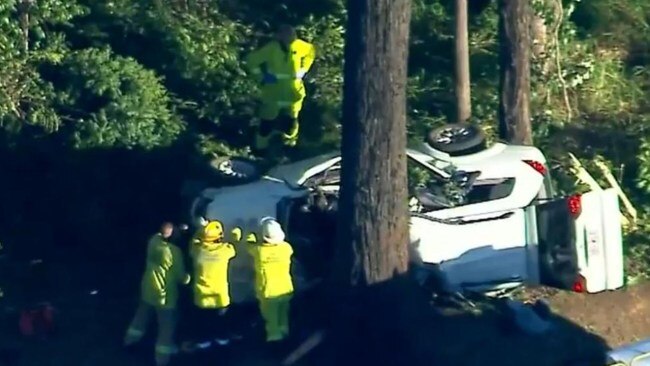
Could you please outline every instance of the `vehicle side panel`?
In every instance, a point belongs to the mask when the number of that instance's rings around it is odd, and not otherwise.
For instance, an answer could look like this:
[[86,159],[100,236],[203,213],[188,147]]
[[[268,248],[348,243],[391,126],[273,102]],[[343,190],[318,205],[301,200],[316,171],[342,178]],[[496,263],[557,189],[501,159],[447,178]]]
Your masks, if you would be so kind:
[[439,264],[441,269],[453,285],[463,287],[478,287],[482,285],[499,284],[524,281],[527,276],[525,214],[523,209],[480,215],[470,215],[462,217],[468,224],[450,224],[431,221],[420,217],[412,217],[411,222],[412,237],[419,238],[418,251],[424,264]]

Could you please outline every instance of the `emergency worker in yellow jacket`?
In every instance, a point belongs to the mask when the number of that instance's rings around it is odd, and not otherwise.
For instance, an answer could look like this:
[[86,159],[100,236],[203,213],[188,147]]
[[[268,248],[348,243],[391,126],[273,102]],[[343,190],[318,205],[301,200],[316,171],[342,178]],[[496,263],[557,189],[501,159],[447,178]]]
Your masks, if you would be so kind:
[[201,332],[200,348],[210,347],[214,341],[221,346],[229,343],[229,326],[226,314],[231,301],[229,292],[228,267],[231,260],[236,254],[234,246],[230,243],[224,241],[224,229],[222,223],[218,221],[211,221],[201,229],[200,233],[193,241],[190,246],[190,255],[192,259],[193,273],[193,283],[194,303],[201,313],[196,319],[198,323],[195,328]]
[[299,128],[298,117],[301,110],[306,93],[303,78],[310,69],[315,59],[315,48],[312,44],[297,38],[296,31],[290,26],[284,25],[279,28],[275,39],[247,56],[245,62],[249,71],[261,85],[261,106],[257,115],[261,119],[255,143],[256,149],[263,153],[269,146],[269,141],[274,134],[281,134],[282,139],[285,146],[295,146],[298,138]]
[[145,271],[141,281],[141,297],[139,306],[125,336],[124,342],[125,346],[130,346],[140,341],[148,327],[153,314],[156,314],[158,322],[158,331],[155,352],[156,365],[163,366],[169,364],[172,355],[177,352],[174,337],[176,325],[176,310],[179,293],[179,285],[189,284],[190,278],[185,269],[184,259],[181,249],[171,242],[175,229],[171,223],[164,223],[159,232],[149,239],[147,250]]
[[256,241],[255,237],[248,236],[249,245],[248,250],[254,260],[255,271],[256,293],[259,303],[261,314],[265,322],[266,338],[267,342],[281,341],[289,335],[289,321],[290,303],[294,289],[291,274],[291,261],[293,250],[290,244],[285,241],[285,235],[280,225],[275,219],[268,217],[261,220],[262,241],[257,243],[250,243]]

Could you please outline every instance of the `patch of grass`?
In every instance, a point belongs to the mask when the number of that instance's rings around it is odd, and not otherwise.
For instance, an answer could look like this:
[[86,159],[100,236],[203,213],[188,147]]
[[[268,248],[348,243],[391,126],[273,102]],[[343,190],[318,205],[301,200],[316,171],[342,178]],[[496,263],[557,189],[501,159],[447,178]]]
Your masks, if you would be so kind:
[[631,285],[646,281],[650,279],[650,236],[645,227],[648,223],[642,222],[640,228],[630,233],[624,238],[627,245],[625,247],[625,261],[626,281],[627,285]]

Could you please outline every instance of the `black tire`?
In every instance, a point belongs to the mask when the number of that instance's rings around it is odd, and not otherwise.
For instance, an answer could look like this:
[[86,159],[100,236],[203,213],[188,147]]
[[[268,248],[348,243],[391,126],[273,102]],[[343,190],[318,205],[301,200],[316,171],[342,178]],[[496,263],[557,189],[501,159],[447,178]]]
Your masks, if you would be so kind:
[[[261,178],[262,174],[262,170],[257,162],[251,159],[236,157],[231,158],[227,157],[216,158],[210,159],[205,156],[196,157],[190,161],[190,176],[183,183],[181,191],[181,200],[182,214],[181,218],[187,225],[194,225],[196,218],[191,216],[191,207],[195,200],[201,193],[205,189],[239,185],[252,182]],[[223,163],[230,163],[233,171],[227,171],[223,169]],[[248,172],[237,169],[243,166],[247,167]]]
[[249,183],[258,179],[262,176],[259,164],[255,161],[247,158],[232,157],[224,157],[222,158],[215,158],[209,162],[209,169],[211,170],[215,177],[223,181],[223,183],[228,185]]
[[484,132],[480,127],[466,123],[458,123],[456,124],[448,124],[431,130],[426,139],[427,144],[434,149],[447,153],[453,156],[467,155],[486,149],[486,138]]

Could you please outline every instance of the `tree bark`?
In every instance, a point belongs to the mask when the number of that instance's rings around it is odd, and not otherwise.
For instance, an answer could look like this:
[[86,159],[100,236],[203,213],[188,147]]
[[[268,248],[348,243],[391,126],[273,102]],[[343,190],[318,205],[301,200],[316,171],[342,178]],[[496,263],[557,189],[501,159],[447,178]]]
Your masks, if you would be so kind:
[[21,24],[21,28],[23,35],[23,50],[26,58],[30,49],[29,31],[30,21],[30,11],[33,5],[33,0],[21,0],[19,7],[20,18]]
[[469,51],[468,38],[468,7],[467,0],[455,0],[455,67],[456,85],[455,89],[456,95],[456,122],[466,122],[471,116],[470,81]]
[[341,224],[340,228],[340,254],[348,260],[339,272],[346,277],[343,282],[355,286],[365,286],[389,280],[397,273],[403,273],[407,270],[408,256],[407,252],[408,226],[406,165],[406,90],[408,43],[410,16],[410,0],[357,0],[348,2],[348,26],[346,34],[344,99],[343,105],[341,194],[340,201]]
[[[411,0],[356,0],[347,2],[348,16],[345,50],[341,188],[339,210],[339,243],[334,263],[332,304],[335,308],[335,336],[338,353],[344,363],[371,364],[376,360],[384,365],[396,364],[387,357],[399,354],[397,343],[402,342],[404,333],[400,330],[401,316],[400,304],[406,301],[400,292],[409,287],[405,279],[408,268],[408,221],[406,163],[406,95],[408,47],[411,7]],[[405,357],[402,352],[395,360]]]
[[499,12],[499,40],[500,44],[499,53],[500,80],[499,129],[500,137],[510,143],[532,145],[532,133],[529,102],[530,94],[530,57],[531,51],[530,23],[532,10],[528,0],[498,0]]

